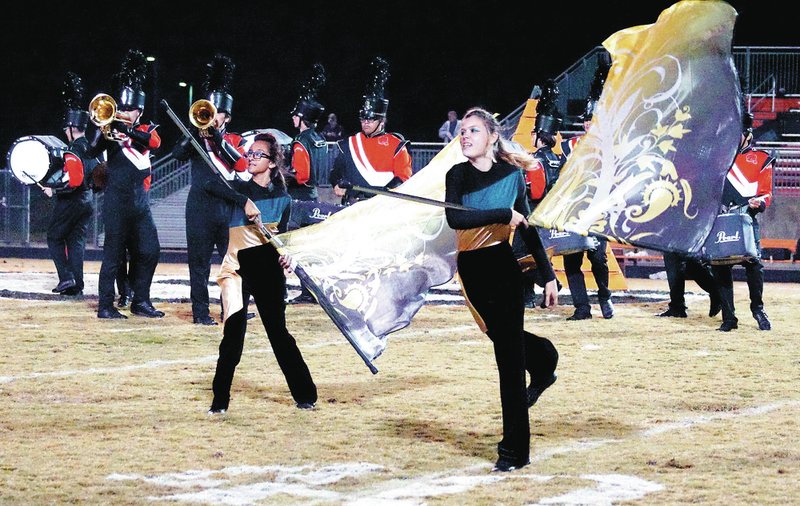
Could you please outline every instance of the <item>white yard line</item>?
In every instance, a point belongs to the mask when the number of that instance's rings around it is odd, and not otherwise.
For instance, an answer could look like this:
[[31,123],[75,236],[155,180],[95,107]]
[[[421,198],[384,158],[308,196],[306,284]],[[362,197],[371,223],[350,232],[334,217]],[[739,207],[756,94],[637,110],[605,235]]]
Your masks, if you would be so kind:
[[[224,468],[219,470],[192,470],[158,475],[112,474],[106,479],[118,481],[139,481],[171,490],[165,495],[151,495],[146,498],[152,501],[172,501],[229,505],[249,504],[282,494],[304,501],[314,500],[319,503],[346,504],[352,506],[405,506],[426,504],[429,499],[468,493],[477,487],[506,480],[525,480],[537,483],[560,479],[573,480],[577,478],[590,482],[590,486],[579,487],[557,496],[538,498],[531,492],[533,504],[563,504],[572,505],[587,504],[610,505],[623,501],[636,500],[665,488],[662,484],[629,475],[588,473],[577,476],[565,475],[548,476],[520,471],[512,473],[487,473],[488,463],[453,469],[403,479],[393,478],[350,492],[338,492],[328,486],[346,479],[350,483],[363,476],[371,477],[384,470],[382,466],[363,462],[317,465],[310,464],[291,466],[241,466]],[[583,440],[539,452],[533,460],[539,462],[564,454],[586,452],[613,444],[619,444],[638,438],[650,438],[669,432],[678,432],[715,421],[760,416],[780,409],[800,407],[800,400],[785,400],[732,412],[688,417],[675,422],[654,425],[619,439]],[[244,476],[252,477],[252,483],[241,483]],[[175,488],[193,491],[175,493]],[[235,483],[228,478],[239,477]]]
[[[41,372],[35,372],[13,376],[0,376],[0,384],[29,379],[56,378],[96,374],[118,374],[148,369],[217,362],[218,354],[203,357],[171,360],[153,360],[142,363],[118,366]],[[458,326],[425,330],[402,330],[388,339],[397,340],[433,336],[450,333],[462,333],[476,330],[475,326],[471,325],[467,326]],[[331,346],[347,345],[347,340],[343,337],[338,340],[299,346],[304,349],[316,349]],[[259,348],[250,350],[245,350],[243,354],[255,354],[272,353],[272,348]],[[110,329],[109,332],[128,332],[136,330],[131,328]]]

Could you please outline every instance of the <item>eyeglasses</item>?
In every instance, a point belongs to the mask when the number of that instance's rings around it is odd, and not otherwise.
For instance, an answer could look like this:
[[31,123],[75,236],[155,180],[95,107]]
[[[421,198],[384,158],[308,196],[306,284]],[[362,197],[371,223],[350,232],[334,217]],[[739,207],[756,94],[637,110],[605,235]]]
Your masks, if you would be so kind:
[[245,153],[245,157],[250,158],[260,159],[264,158],[268,159],[272,159],[269,154],[262,151],[254,151],[250,150]]
[[365,123],[377,122],[380,120],[377,118],[360,118],[360,122]]

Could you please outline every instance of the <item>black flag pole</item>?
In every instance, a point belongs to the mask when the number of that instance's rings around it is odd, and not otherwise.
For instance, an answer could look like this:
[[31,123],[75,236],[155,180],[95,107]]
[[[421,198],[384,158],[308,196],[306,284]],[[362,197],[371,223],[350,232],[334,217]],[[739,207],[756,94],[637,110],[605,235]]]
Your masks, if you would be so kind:
[[[355,338],[349,330],[340,312],[335,309],[324,293],[321,287],[314,282],[302,266],[292,259],[292,269],[301,282],[315,297],[319,304],[356,351],[373,374],[378,373],[377,369],[366,354],[359,347]],[[207,152],[203,149],[191,133],[170,107],[166,101],[162,99],[161,104],[168,115],[178,127],[184,136],[188,138],[201,157],[213,172],[231,189],[230,184],[219,172],[215,167]],[[282,241],[265,227],[259,216],[253,221],[258,226],[260,231],[275,249],[281,254],[285,254],[285,246]]]
[[[292,270],[301,282],[314,296],[320,305],[362,359],[373,374],[377,374],[378,370],[374,365],[369,358],[358,345],[356,340],[352,335],[341,315],[326,297],[321,287],[314,282],[302,266],[294,259],[292,259]],[[285,245],[279,238],[271,233],[263,224],[259,217],[255,221],[262,233],[279,253],[283,254],[285,251]]]
[[171,108],[166,100],[162,99],[160,103],[169,117],[170,117],[179,129],[185,138],[189,139],[193,147],[208,166],[228,188],[232,188],[228,180],[226,180],[216,168],[207,152],[199,143]]
[[446,208],[469,211],[476,209],[461,205],[413,195],[381,189],[373,187],[367,187],[351,184],[347,182],[340,182],[338,187],[345,189],[352,189],[356,191],[395,198],[423,204]]

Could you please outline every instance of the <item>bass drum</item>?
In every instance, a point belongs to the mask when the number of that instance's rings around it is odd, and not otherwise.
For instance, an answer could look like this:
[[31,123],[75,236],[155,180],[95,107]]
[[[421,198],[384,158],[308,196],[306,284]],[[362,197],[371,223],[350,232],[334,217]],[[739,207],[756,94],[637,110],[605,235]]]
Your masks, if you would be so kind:
[[54,136],[31,135],[19,138],[12,145],[7,154],[7,164],[14,176],[22,183],[28,185],[40,184],[45,186],[58,184],[63,177],[63,155],[67,149],[67,145],[61,140]]

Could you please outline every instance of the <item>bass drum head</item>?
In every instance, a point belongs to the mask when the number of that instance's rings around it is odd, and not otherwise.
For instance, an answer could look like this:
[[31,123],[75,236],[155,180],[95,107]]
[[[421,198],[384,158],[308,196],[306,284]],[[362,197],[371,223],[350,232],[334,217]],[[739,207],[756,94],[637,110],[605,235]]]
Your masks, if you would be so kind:
[[30,185],[42,182],[50,174],[53,161],[52,150],[57,148],[66,149],[66,144],[55,136],[26,136],[16,140],[9,150],[7,157],[8,165],[13,175],[23,184]]

